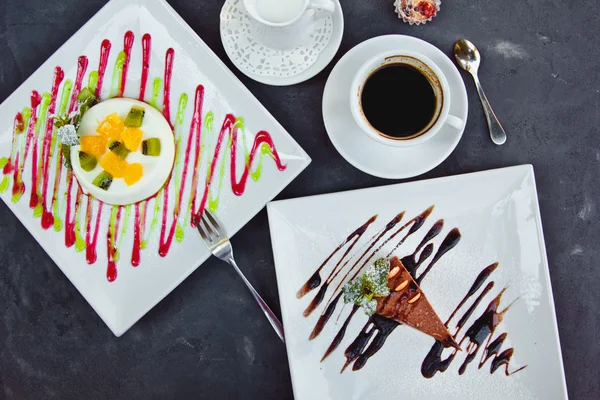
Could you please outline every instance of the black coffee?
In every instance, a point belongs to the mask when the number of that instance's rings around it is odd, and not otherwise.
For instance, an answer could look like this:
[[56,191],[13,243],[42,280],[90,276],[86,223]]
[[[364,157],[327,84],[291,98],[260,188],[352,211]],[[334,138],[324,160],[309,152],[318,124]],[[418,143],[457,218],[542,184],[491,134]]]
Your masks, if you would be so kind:
[[408,138],[416,134],[426,127],[433,118],[436,110],[436,98],[434,90],[430,82],[418,69],[406,64],[399,63],[386,66],[374,72],[366,81],[363,88],[361,98],[362,107],[365,117],[373,127],[385,135],[396,138]]

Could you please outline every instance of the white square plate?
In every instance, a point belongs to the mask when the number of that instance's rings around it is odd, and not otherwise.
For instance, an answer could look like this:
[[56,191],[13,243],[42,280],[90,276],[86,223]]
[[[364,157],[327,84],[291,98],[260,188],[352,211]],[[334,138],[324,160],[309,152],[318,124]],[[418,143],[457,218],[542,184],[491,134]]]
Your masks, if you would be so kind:
[[[237,140],[236,181],[242,180],[247,158],[244,147],[250,151],[259,131],[268,131],[285,168],[281,171],[263,145],[259,147],[242,195],[235,195],[230,179],[229,135],[224,138],[210,189],[211,197],[221,200],[209,202],[231,236],[238,231],[309,164],[310,159],[289,135],[164,0],[112,0],[46,62],[14,93],[0,107],[0,196],[117,336],[121,335],[209,257],[209,253],[190,223],[193,174],[197,170],[197,210],[203,195],[208,169],[222,125],[229,113],[239,118],[236,123]],[[163,207],[165,191],[147,203],[147,212],[144,219],[142,205],[138,224],[136,205],[120,209],[104,205],[83,196],[76,213],[77,184],[75,180],[69,189],[66,171],[60,165],[57,141],[52,141],[52,125],[49,115],[69,109],[80,81],[85,86],[99,87],[102,100],[124,93],[125,97],[142,98],[163,111],[173,124],[178,142],[178,156],[169,188],[167,207]],[[197,85],[204,86],[204,104],[198,115],[201,119],[201,153],[198,168],[194,165],[197,132],[188,144],[196,105]],[[132,267],[133,247],[138,230],[140,240],[146,242],[138,268]],[[111,283],[107,279],[109,249],[115,249],[117,279]],[[20,199],[13,198],[15,166],[24,173],[15,180],[24,182],[25,190]],[[160,243],[167,243],[173,226],[173,242],[165,258],[158,255]],[[181,211],[175,219],[176,199],[181,196]],[[192,151],[187,165],[184,156],[189,143]],[[163,215],[167,217],[165,235],[161,238]],[[107,240],[112,218],[114,241]],[[32,189],[39,194],[30,205]],[[35,179],[31,172],[43,166]],[[41,105],[35,103],[38,91],[41,96]],[[28,156],[25,165],[21,166],[25,152]],[[85,222],[88,209],[90,223]],[[32,93],[36,108],[31,106]]]
[[[567,394],[533,170],[531,166],[521,166],[459,176],[269,203],[268,210],[287,345],[295,396],[298,400],[321,399],[374,399],[410,397],[420,399],[565,399]],[[382,346],[361,369],[353,371],[354,362],[341,374],[346,359],[345,352],[364,327],[368,332],[373,326],[360,307],[350,321],[340,345],[321,363],[321,359],[351,312],[352,306],[343,306],[343,295],[320,335],[310,341],[309,337],[319,318],[327,308],[338,283],[349,281],[343,277],[385,227],[392,229],[367,253],[366,259],[405,223],[407,227],[375,253],[370,260],[386,256],[414,225],[408,222],[432,205],[436,206],[422,226],[408,237],[392,254],[402,258],[415,254],[418,258],[432,246],[434,250],[417,271],[423,273],[445,240],[459,230],[461,237],[456,246],[441,257],[421,282],[421,289],[442,321],[446,321],[485,268],[498,261],[498,267],[451,319],[448,328],[459,343],[503,288],[499,311],[512,304],[495,330],[492,340],[504,333],[508,335],[499,351],[515,349],[509,364],[510,373],[526,365],[525,369],[506,377],[504,366],[490,373],[493,358],[478,369],[482,349],[461,376],[458,371],[470,348],[467,338],[447,370],[425,379],[420,367],[436,340],[408,326],[396,326]],[[359,236],[354,236],[325,265],[320,273],[321,284],[300,299],[297,293],[333,251],[359,227],[376,214],[378,218]],[[341,265],[341,272],[331,280],[322,302],[308,318],[303,316],[304,311],[327,281],[336,264]],[[455,335],[457,323],[490,282],[494,282],[493,288],[482,297],[461,331]],[[420,243],[440,219],[444,220],[441,232],[415,252]],[[391,221],[403,210],[406,215],[392,228]],[[338,264],[352,243],[356,243],[344,259],[350,262]],[[453,349],[444,349],[443,359],[451,354]],[[375,329],[372,343],[377,340]]]

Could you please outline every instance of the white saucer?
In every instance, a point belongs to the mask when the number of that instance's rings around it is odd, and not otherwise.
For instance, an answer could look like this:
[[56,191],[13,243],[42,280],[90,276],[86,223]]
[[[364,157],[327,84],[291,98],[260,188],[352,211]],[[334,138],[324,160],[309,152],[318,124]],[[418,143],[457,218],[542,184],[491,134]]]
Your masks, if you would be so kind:
[[417,176],[427,172],[436,167],[448,157],[456,147],[464,131],[464,127],[460,130],[447,126],[442,128],[438,134],[423,144],[408,148],[397,148],[381,144],[368,137],[355,122],[350,109],[348,92],[355,74],[363,63],[381,52],[396,49],[420,52],[437,64],[446,76],[450,88],[451,98],[450,113],[466,121],[468,112],[468,101],[466,89],[460,73],[449,58],[436,47],[422,40],[412,37],[400,35],[387,35],[368,40],[354,47],[339,61],[330,74],[323,95],[323,116],[326,129],[333,144],[340,154],[353,166],[371,175],[391,179],[402,179]]
[[[322,71],[332,61],[340,46],[344,30],[344,19],[341,5],[339,0],[332,0],[336,5],[336,9],[330,18],[332,18],[332,30],[331,37],[324,49],[320,52],[316,61],[304,70],[292,76],[266,76],[253,73],[242,63],[237,58],[234,54],[234,49],[226,44],[226,37],[233,34],[227,25],[234,24],[241,21],[229,21],[224,18],[226,7],[230,7],[232,3],[238,0],[227,0],[224,5],[221,13],[220,28],[221,39],[225,50],[229,58],[238,69],[247,76],[256,81],[266,84],[276,86],[285,86],[297,84],[305,81],[313,77]],[[251,42],[256,41],[252,38],[244,37],[236,41]],[[303,52],[297,51],[296,57],[304,57]]]

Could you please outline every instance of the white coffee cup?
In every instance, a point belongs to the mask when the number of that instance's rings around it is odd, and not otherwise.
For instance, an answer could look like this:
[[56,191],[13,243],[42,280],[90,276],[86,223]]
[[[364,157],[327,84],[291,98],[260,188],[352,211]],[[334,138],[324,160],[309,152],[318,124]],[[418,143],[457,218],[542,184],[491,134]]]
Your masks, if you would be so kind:
[[314,28],[314,24],[320,16],[314,11],[323,11],[331,13],[335,11],[335,3],[331,0],[242,0],[252,22],[252,33],[261,43],[270,48],[281,50],[291,49],[305,43],[309,38]]
[[[451,101],[451,94],[447,80],[441,69],[431,60],[421,54],[409,51],[396,50],[381,53],[366,62],[358,71],[354,78],[350,92],[350,103],[352,114],[356,122],[369,137],[378,142],[392,147],[409,147],[421,144],[430,139],[440,132],[441,128],[447,125],[455,129],[463,129],[465,121],[449,113]],[[406,64],[418,70],[427,78],[433,89],[436,97],[436,108],[432,120],[419,132],[407,138],[392,137],[374,128],[364,114],[361,101],[363,86],[373,73],[391,64]],[[411,96],[408,93],[400,95]]]

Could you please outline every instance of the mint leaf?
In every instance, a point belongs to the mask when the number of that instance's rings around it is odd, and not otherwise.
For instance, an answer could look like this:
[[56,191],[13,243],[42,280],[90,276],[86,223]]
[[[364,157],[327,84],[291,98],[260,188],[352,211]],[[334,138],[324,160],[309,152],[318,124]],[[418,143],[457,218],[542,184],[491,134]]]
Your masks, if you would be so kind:
[[389,288],[387,287],[390,264],[389,260],[380,257],[374,264],[370,266],[364,274],[345,284],[342,289],[344,297],[344,301],[347,305],[351,303],[363,308],[364,312],[369,316],[373,315],[376,311],[377,305],[377,301],[374,297],[381,297],[389,295]]
[[388,277],[390,270],[390,263],[388,259],[380,258],[372,265],[369,268],[364,275],[364,284],[367,290],[375,296],[378,297],[388,296],[390,292],[387,285],[388,281]]
[[354,280],[347,283],[342,289],[344,297],[344,303],[348,304],[351,303],[359,305],[363,296],[363,286],[362,277],[359,277]]
[[71,119],[68,115],[65,115],[61,116],[53,116],[54,120],[54,125],[56,128],[60,128],[65,126],[71,124]]
[[71,154],[70,147],[71,146],[66,145],[62,144],[64,145],[61,145],[61,150],[63,157],[63,164],[67,169],[72,171],[73,167],[72,166],[70,154]]
[[366,297],[363,297],[363,298],[360,305],[363,309],[366,315],[371,316],[376,313],[377,305],[377,300],[374,299],[370,300]]

